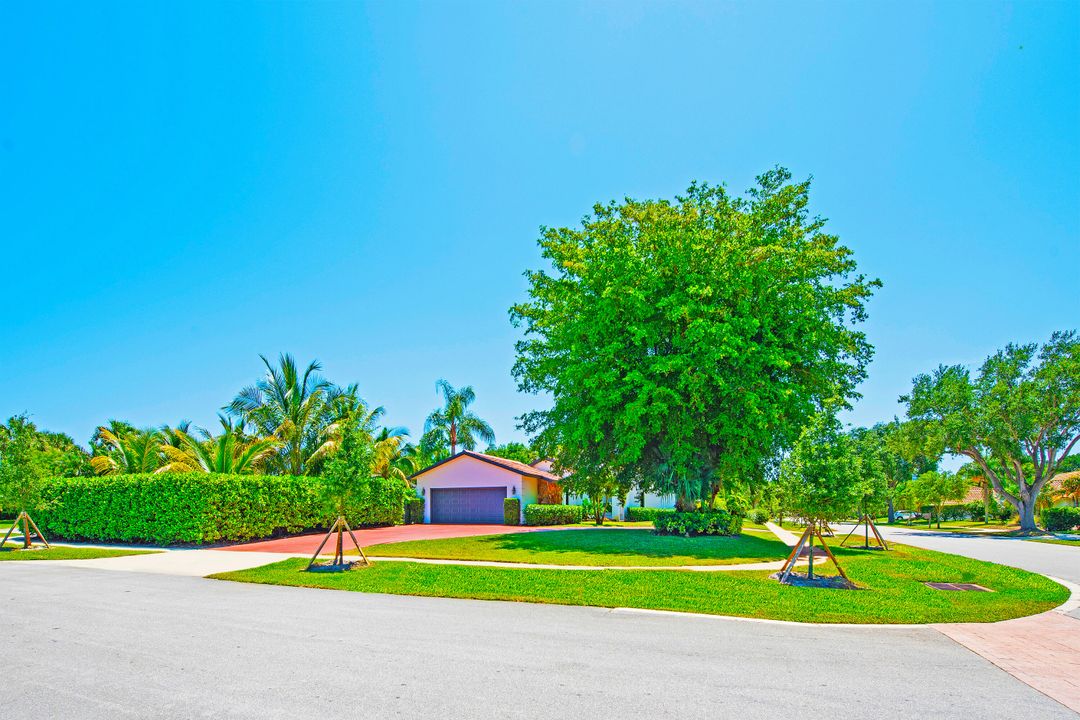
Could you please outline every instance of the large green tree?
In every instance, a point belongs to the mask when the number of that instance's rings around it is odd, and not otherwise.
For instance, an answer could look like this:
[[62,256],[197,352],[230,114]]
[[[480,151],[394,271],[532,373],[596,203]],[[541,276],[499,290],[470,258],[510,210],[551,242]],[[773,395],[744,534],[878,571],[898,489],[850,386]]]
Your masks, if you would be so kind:
[[974,376],[962,365],[941,366],[932,373],[916,376],[912,391],[900,400],[907,403],[909,416],[923,423],[929,442],[948,452],[965,456],[976,462],[997,493],[1017,510],[1022,531],[1036,531],[1035,510],[1040,492],[1080,440],[1080,341],[1075,331],[1057,332],[1041,348],[1035,343],[1022,345],[1010,344],[987,359]]
[[448,446],[451,455],[456,454],[458,446],[473,451],[479,442],[494,443],[495,439],[494,432],[488,423],[468,409],[475,400],[475,392],[471,386],[455,388],[443,378],[436,382],[436,390],[442,394],[444,403],[442,408],[437,409],[428,416],[425,425],[425,441],[432,446]]
[[539,244],[550,269],[527,272],[530,299],[511,308],[511,320],[524,330],[513,371],[521,390],[551,395],[552,407],[524,415],[523,426],[543,448],[555,449],[594,468],[609,464],[614,475],[639,477],[643,483],[677,495],[681,507],[706,506],[726,486],[757,475],[769,459],[793,443],[808,420],[829,399],[845,404],[863,377],[873,349],[857,325],[866,318],[864,304],[879,283],[857,274],[851,251],[825,230],[825,221],[809,213],[809,181],[794,183],[785,169],[765,173],[744,198],[730,196],[722,187],[694,184],[677,200],[633,200],[596,206],[579,228],[543,228]]
[[519,442],[509,442],[498,446],[492,445],[488,446],[484,452],[486,454],[513,460],[524,463],[529,464],[537,459],[537,455],[530,447],[523,443]]

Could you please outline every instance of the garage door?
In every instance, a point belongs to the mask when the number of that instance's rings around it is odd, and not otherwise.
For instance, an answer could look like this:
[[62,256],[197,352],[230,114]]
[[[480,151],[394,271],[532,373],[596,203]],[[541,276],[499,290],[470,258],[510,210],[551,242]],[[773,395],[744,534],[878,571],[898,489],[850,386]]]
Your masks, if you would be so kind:
[[504,500],[507,495],[506,487],[487,487],[485,488],[448,488],[431,490],[431,522],[436,523],[502,523]]

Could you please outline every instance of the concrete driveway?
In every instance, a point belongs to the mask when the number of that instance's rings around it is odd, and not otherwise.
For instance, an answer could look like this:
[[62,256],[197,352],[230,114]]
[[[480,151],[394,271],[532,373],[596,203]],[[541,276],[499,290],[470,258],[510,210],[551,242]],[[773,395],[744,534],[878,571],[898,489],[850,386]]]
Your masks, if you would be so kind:
[[379,595],[228,583],[198,578],[4,562],[0,567],[0,635],[9,654],[0,683],[0,704],[11,717],[66,718],[415,718],[739,718],[743,720],[818,717],[835,719],[941,717],[1075,719],[1077,715],[931,628],[830,628],[572,607]]

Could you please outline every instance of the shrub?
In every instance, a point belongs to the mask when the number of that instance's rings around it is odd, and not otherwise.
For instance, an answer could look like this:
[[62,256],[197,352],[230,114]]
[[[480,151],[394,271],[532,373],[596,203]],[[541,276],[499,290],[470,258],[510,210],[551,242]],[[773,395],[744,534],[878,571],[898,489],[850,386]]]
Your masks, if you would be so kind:
[[414,524],[423,523],[424,517],[425,502],[423,496],[406,497],[404,508],[404,520],[405,524]]
[[674,513],[674,509],[670,509],[647,507],[627,507],[625,510],[625,518],[627,522],[648,521],[653,521],[658,515]]
[[583,517],[583,511],[581,505],[570,505],[530,504],[525,506],[525,525],[536,526],[570,524],[581,522]]
[[519,498],[513,497],[504,498],[504,525],[520,525],[520,517],[521,503]]
[[760,525],[768,522],[770,517],[767,511],[761,508],[752,508],[748,514],[748,519],[752,522]]
[[709,511],[707,512],[673,512],[669,514],[658,515],[653,521],[656,532],[663,535],[682,535],[686,536],[701,535],[736,535],[740,533],[742,528],[742,517],[723,511]]
[[[69,539],[162,543],[208,543],[257,539],[280,533],[327,527],[335,518],[335,513],[329,508],[319,478],[309,477],[206,474],[202,473],[159,473],[49,479],[44,488],[48,506],[38,522],[45,533]],[[400,481],[373,478],[347,507],[346,518],[352,526],[400,524],[403,519],[403,501],[406,490]]]
[[1068,532],[1076,528],[1080,527],[1080,507],[1053,507],[1042,510],[1040,518],[1045,530],[1052,532]]

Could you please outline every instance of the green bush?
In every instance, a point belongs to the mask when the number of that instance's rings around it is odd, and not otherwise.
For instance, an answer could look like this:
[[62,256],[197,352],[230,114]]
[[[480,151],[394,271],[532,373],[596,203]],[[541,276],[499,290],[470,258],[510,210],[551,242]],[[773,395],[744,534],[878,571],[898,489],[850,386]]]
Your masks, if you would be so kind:
[[580,505],[530,504],[525,506],[525,524],[531,526],[572,524],[581,522],[583,517],[583,511]]
[[519,498],[513,497],[508,497],[504,499],[504,525],[520,525],[521,509],[521,503]]
[[647,507],[627,507],[625,510],[625,520],[629,522],[648,521],[653,521],[658,515],[674,513],[674,509],[670,509]]
[[766,523],[770,518],[770,517],[767,511],[761,508],[753,508],[748,513],[748,519],[752,522],[759,525]]
[[1080,507],[1053,507],[1042,510],[1040,518],[1045,530],[1052,532],[1068,532],[1076,528],[1080,527]]
[[703,535],[738,535],[742,528],[742,517],[725,511],[714,510],[706,512],[674,512],[667,514],[658,515],[653,521],[656,532],[662,535],[682,535],[686,536]]
[[423,497],[415,496],[405,498],[404,513],[404,524],[416,524],[424,522],[424,515],[425,503]]
[[[48,509],[40,513],[38,522],[45,534],[70,539],[160,543],[210,543],[247,540],[311,529],[326,528],[334,519],[334,512],[328,508],[319,478],[309,477],[206,474],[202,473],[160,473],[50,479],[43,490]],[[401,524],[403,517],[403,501],[406,490],[400,481],[374,478],[347,508],[346,517],[352,526]]]

